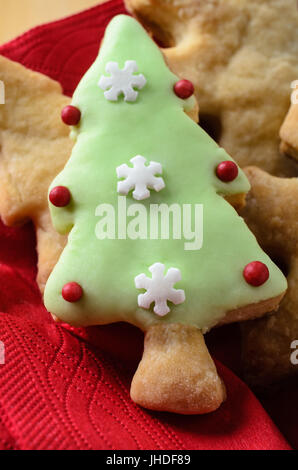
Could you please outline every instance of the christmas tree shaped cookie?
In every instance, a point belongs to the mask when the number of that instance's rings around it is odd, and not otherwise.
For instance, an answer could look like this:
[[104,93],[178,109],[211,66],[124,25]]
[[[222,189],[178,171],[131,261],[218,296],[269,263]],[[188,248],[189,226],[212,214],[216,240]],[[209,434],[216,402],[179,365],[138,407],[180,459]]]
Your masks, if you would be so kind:
[[192,84],[186,80],[180,80],[168,69],[158,48],[138,23],[128,16],[117,16],[109,24],[98,58],[83,78],[74,95],[72,105],[63,110],[63,120],[72,126],[72,134],[76,141],[69,161],[51,185],[49,196],[53,224],[58,232],[69,235],[67,245],[45,288],[45,304],[48,310],[62,321],[81,326],[127,321],[143,329],[146,333],[144,355],[132,383],[131,396],[134,401],[148,408],[190,414],[215,410],[225,398],[225,390],[205,345],[202,333],[217,324],[259,316],[276,307],[286,289],[286,282],[282,274],[258,245],[255,238],[235,210],[224,198],[248,192],[249,184],[245,176],[229,156],[197,125],[185,114],[195,107]]

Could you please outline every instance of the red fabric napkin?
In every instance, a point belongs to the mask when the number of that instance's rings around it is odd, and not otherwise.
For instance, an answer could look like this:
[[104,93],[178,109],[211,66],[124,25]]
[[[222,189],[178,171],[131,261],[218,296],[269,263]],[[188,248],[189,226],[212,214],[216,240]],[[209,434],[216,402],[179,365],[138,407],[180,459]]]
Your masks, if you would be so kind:
[[[0,366],[0,449],[174,449],[290,449],[289,445],[246,385],[221,363],[217,363],[218,369],[227,386],[229,399],[218,411],[206,416],[183,416],[145,411],[132,403],[129,397],[129,384],[142,353],[142,335],[136,328],[122,324],[84,329],[67,328],[55,324],[45,309],[35,281],[36,268],[35,236],[32,224],[19,228],[8,228],[0,224],[0,337],[5,349],[5,364]],[[71,95],[80,78],[95,58],[106,25],[114,15],[125,12],[122,0],[115,0],[66,19],[36,28],[0,48],[0,53],[32,69],[48,75],[61,83],[65,92]],[[232,328],[211,335],[209,341],[214,352],[224,360],[236,353],[231,351],[231,334],[236,330]]]

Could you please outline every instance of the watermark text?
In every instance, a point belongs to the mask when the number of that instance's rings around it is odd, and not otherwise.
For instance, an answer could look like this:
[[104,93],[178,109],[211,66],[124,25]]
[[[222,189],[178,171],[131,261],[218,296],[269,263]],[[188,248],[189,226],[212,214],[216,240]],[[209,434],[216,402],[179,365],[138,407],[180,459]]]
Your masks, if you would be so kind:
[[5,87],[4,82],[0,80],[0,105],[5,104]]
[[0,343],[0,365],[4,365],[5,363],[5,346],[3,342],[1,340]]
[[202,249],[203,243],[203,204],[178,204],[174,203],[170,206],[166,204],[152,204],[147,208],[144,204],[137,203],[127,206],[126,199],[124,196],[118,196],[118,201],[116,209],[112,204],[101,204],[97,206],[95,213],[96,217],[100,217],[99,221],[96,225],[95,232],[96,236],[99,240],[110,239],[129,239],[133,240],[140,239],[144,240],[148,239],[153,240],[167,240],[171,239],[178,240],[184,239],[184,249],[190,251]]
[[294,104],[298,104],[298,80],[294,80],[291,84],[291,88],[293,89],[291,96],[291,103]]
[[293,365],[298,365],[298,340],[293,340],[291,344],[291,349],[295,350],[291,353],[290,360]]

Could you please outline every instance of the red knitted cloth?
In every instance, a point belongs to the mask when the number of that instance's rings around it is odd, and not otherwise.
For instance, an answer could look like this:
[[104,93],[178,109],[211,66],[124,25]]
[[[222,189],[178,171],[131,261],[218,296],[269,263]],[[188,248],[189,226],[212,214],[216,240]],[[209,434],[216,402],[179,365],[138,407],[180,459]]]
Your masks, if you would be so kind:
[[[218,411],[206,416],[182,416],[149,412],[138,407],[129,399],[129,385],[142,352],[142,334],[135,328],[123,324],[83,329],[73,329],[54,324],[44,307],[35,281],[36,269],[35,236],[31,224],[21,228],[7,228],[0,224],[0,338],[5,348],[5,364],[0,365],[0,449],[182,449],[290,449],[287,443],[253,394],[229,369],[217,362],[218,368],[227,385],[228,399]],[[0,48],[0,53],[32,69],[48,75],[61,83],[65,92],[71,95],[79,80],[95,58],[106,25],[114,15],[125,11],[122,0],[115,0],[66,19],[36,28]],[[210,336],[211,346],[223,360],[230,357],[230,336],[235,331],[232,327]]]

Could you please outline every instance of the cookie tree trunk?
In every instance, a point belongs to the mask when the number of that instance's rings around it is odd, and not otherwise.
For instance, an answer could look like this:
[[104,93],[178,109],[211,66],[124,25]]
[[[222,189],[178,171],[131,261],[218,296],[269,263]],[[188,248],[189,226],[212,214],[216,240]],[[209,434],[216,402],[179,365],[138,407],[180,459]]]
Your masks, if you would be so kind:
[[145,408],[187,414],[201,414],[211,412],[217,409],[225,399],[226,394],[224,385],[219,377],[214,363],[208,351],[201,331],[195,327],[179,324],[170,324],[168,325],[157,325],[150,327],[145,336],[144,354],[132,382],[131,389],[131,396],[134,401]]

